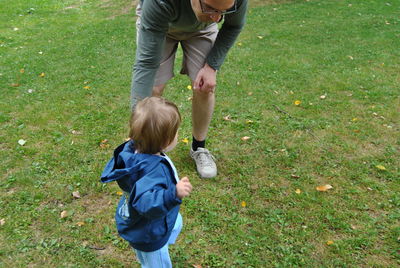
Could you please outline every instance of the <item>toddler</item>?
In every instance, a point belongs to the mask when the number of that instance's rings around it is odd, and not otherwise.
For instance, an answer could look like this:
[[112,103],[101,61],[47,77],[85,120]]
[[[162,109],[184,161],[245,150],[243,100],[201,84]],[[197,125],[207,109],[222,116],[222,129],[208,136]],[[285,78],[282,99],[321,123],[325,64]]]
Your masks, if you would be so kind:
[[130,140],[124,143],[115,149],[113,158],[107,164],[101,176],[101,182],[107,182],[116,181],[123,192],[123,194],[117,207],[115,218],[118,231],[121,237],[128,241],[136,253],[142,267],[172,267],[168,249],[168,244],[174,244],[176,239],[182,228],[182,219],[179,210],[182,199],[191,193],[192,187],[187,177],[179,179],[175,166],[165,153],[172,150],[177,145],[178,129],[181,122],[181,117],[176,105],[160,97],[148,97],[137,103],[130,120]]

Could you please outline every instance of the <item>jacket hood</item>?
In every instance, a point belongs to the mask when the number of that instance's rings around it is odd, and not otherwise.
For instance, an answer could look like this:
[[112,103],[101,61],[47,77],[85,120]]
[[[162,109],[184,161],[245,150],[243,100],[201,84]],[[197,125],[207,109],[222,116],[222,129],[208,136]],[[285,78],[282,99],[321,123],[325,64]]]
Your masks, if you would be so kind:
[[108,162],[104,170],[101,175],[101,182],[106,183],[114,181],[117,181],[123,191],[130,192],[134,183],[144,174],[148,173],[157,166],[159,162],[164,158],[157,155],[135,153],[134,143],[130,140],[122,144],[115,149],[113,158]]

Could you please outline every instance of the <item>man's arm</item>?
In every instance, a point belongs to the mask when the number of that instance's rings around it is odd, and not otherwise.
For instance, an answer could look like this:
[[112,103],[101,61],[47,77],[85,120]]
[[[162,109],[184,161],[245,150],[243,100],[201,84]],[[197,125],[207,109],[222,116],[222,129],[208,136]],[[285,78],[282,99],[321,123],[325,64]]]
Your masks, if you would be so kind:
[[233,13],[225,15],[224,22],[219,32],[214,45],[207,58],[206,63],[215,70],[219,70],[229,50],[233,45],[241,31],[245,23],[245,19],[247,8],[247,0],[237,0],[237,11]]
[[136,56],[133,71],[133,78],[131,90],[131,103],[133,107],[138,100],[142,99],[151,95],[155,77],[160,62],[166,34],[168,30],[168,23],[174,11],[167,1],[159,0],[146,0],[142,2],[142,11],[139,28],[137,34],[137,43]]

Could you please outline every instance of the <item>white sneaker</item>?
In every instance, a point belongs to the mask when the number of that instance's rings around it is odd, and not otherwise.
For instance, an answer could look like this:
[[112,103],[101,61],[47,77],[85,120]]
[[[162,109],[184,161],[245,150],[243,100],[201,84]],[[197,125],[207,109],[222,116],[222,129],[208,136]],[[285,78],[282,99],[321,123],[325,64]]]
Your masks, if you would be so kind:
[[215,159],[212,155],[208,150],[204,148],[198,147],[199,148],[195,151],[191,148],[190,152],[190,156],[192,157],[196,164],[197,170],[201,178],[212,178],[216,176],[217,174],[217,167],[215,163]]

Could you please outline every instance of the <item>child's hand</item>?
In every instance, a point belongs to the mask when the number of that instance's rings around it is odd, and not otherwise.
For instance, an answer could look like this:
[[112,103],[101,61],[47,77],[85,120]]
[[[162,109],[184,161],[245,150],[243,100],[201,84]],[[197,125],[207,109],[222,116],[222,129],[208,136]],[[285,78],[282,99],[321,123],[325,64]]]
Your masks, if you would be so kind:
[[181,199],[187,196],[191,193],[192,190],[192,186],[187,177],[183,177],[176,185],[176,193],[178,197],[179,198]]

